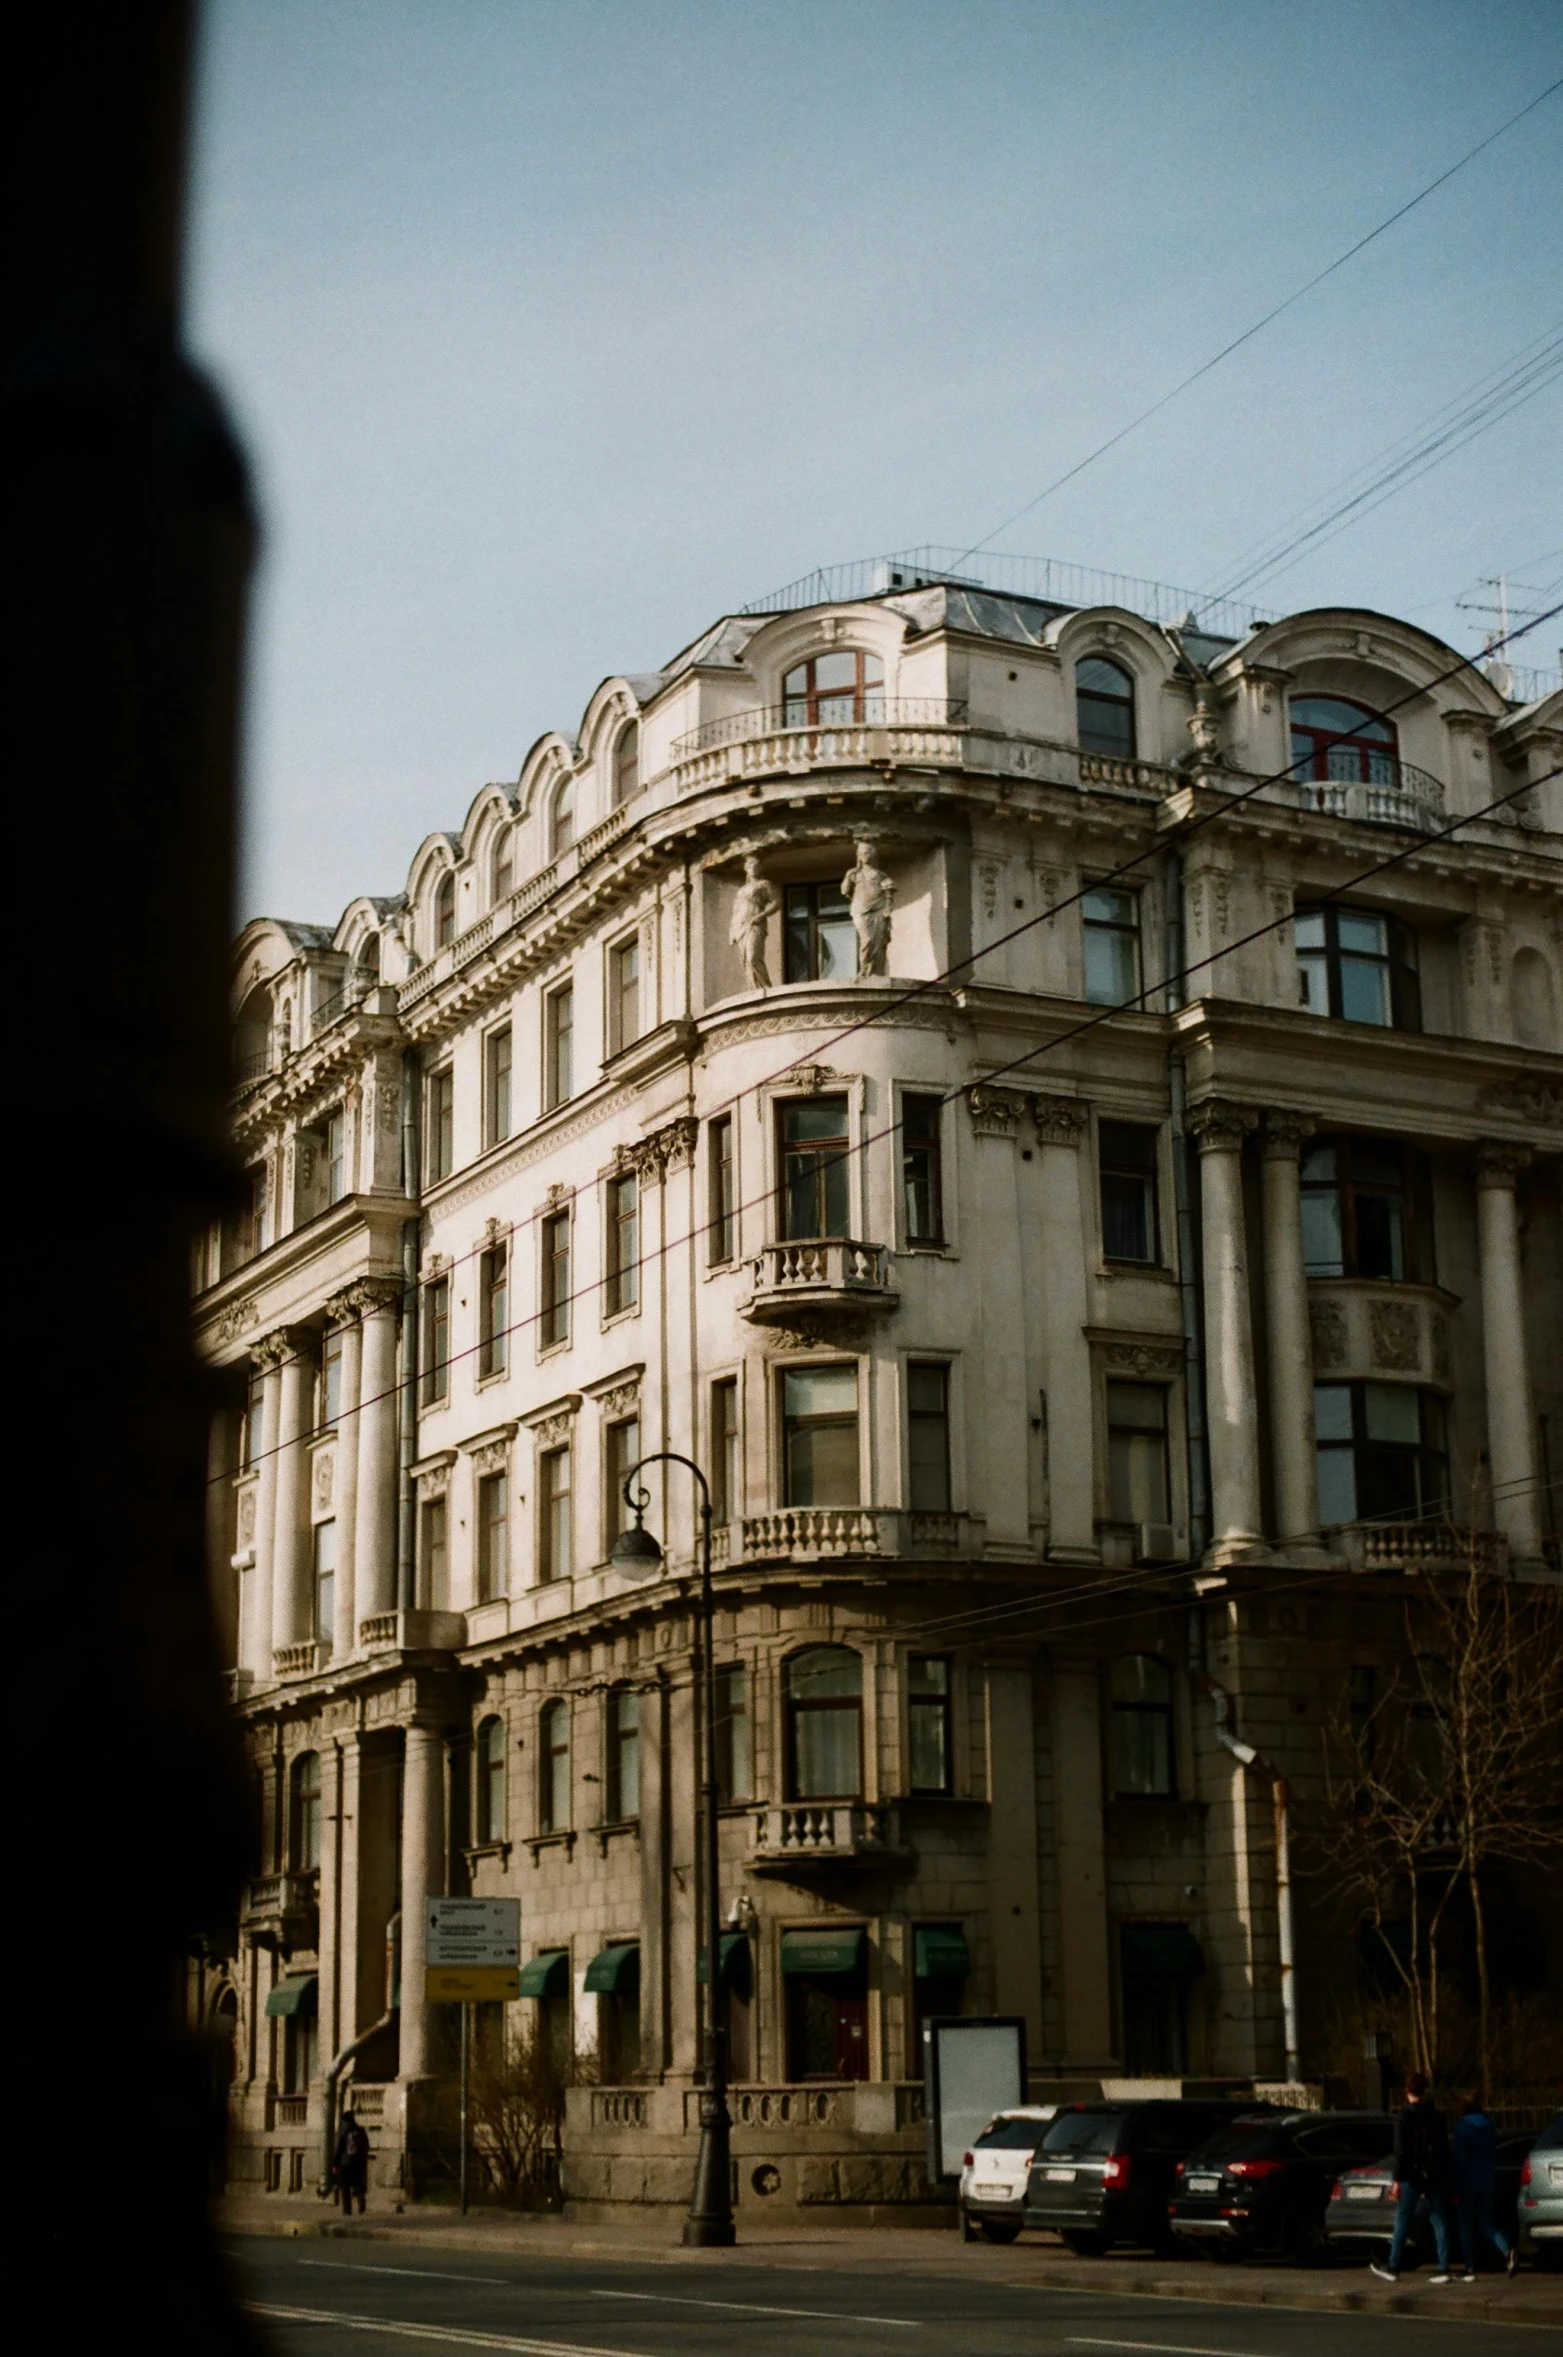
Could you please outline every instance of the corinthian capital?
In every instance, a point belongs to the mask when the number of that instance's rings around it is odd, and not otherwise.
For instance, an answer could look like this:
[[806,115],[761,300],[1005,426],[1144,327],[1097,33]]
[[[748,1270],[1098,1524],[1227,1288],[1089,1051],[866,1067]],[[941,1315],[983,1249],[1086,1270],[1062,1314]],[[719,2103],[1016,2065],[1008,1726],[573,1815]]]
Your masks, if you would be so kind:
[[1191,1107],[1188,1116],[1188,1128],[1197,1140],[1202,1151],[1229,1150],[1240,1147],[1244,1136],[1256,1129],[1260,1118],[1256,1108],[1220,1098],[1209,1098]]
[[1477,1173],[1479,1189],[1498,1188],[1512,1190],[1518,1175],[1532,1160],[1532,1150],[1526,1146],[1494,1141],[1483,1141],[1477,1148]]
[[1264,1151],[1267,1157],[1278,1159],[1295,1159],[1301,1145],[1315,1132],[1316,1120],[1313,1115],[1291,1108],[1276,1107],[1267,1111],[1264,1121]]

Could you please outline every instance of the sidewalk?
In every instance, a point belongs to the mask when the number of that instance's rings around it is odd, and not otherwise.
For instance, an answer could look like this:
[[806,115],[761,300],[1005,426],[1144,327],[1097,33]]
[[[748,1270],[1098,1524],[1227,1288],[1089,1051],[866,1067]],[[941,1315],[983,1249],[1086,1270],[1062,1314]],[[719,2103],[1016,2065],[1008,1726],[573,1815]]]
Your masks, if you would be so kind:
[[364,2217],[345,2223],[336,2209],[312,2197],[232,2195],[213,2204],[221,2234],[379,2241],[532,2260],[593,2258],[685,2266],[802,2264],[851,2272],[960,2276],[1030,2288],[1139,2294],[1239,2306],[1270,2306],[1327,2313],[1370,2313],[1563,2326],[1563,2280],[1527,2271],[1514,2279],[1485,2275],[1474,2285],[1427,2286],[1425,2271],[1393,2288],[1370,2275],[1365,2263],[1319,2269],[1216,2265],[1145,2257],[1079,2258],[1051,2239],[1031,2235],[1008,2247],[961,2243],[954,2232],[817,2227],[768,2229],[742,2222],[740,2244],[728,2251],[685,2250],[678,2241],[682,2220],[674,2217],[633,2227],[576,2226],[555,2218],[483,2208],[462,2219],[450,2205],[424,2203],[396,2212],[388,2195]]

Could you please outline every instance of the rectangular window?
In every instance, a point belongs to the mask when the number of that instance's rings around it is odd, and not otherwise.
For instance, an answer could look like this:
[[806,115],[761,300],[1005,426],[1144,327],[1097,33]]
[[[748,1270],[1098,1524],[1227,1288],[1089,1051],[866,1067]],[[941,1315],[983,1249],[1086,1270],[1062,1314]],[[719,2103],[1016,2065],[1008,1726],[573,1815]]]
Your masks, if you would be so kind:
[[554,1108],[569,1100],[574,1093],[573,1070],[573,987],[567,984],[547,994],[544,1004],[544,1074],[545,1110]]
[[1136,892],[1105,886],[1086,891],[1082,904],[1086,1000],[1099,1005],[1126,1005],[1136,1000],[1140,992],[1139,900]]
[[606,1190],[606,1310],[610,1316],[632,1309],[638,1305],[639,1251],[639,1180],[633,1172],[611,1179]]
[[482,1380],[504,1372],[508,1364],[509,1314],[509,1248],[507,1244],[497,1244],[484,1251],[479,1258],[479,1333],[478,1376]]
[[637,1818],[640,1812],[639,1759],[640,1719],[640,1696],[629,1688],[617,1688],[609,1696],[608,1811],[609,1822],[621,1822]]
[[450,1066],[429,1075],[426,1092],[426,1159],[428,1178],[432,1182],[445,1178],[452,1171],[454,1162],[454,1076]]
[[740,1449],[737,1378],[729,1377],[715,1381],[711,1388],[710,1462],[713,1474],[713,1521],[720,1526],[736,1519],[742,1514],[743,1494]]
[[477,1600],[483,1603],[507,1594],[509,1578],[508,1549],[509,1492],[508,1473],[500,1470],[480,1477],[477,1489]]
[[809,1240],[850,1235],[848,1104],[845,1096],[823,1096],[790,1100],[778,1107],[782,1237],[786,1240]]
[[573,1569],[573,1523],[571,1449],[567,1445],[544,1451],[539,1466],[539,1580],[545,1583],[569,1577]]
[[835,882],[789,884],[785,889],[784,979],[790,983],[853,977],[857,971],[857,941],[848,904]]
[[709,1176],[709,1255],[712,1265],[722,1265],[732,1260],[737,1249],[734,1144],[734,1125],[731,1115],[724,1115],[710,1123],[708,1129]]
[[258,1466],[265,1448],[264,1421],[264,1376],[258,1371],[253,1371],[249,1378],[240,1439],[239,1468],[241,1472],[249,1472]]
[[605,1555],[616,1537],[633,1523],[634,1516],[624,1496],[625,1483],[641,1454],[639,1417],[628,1417],[610,1424],[605,1433],[604,1466],[605,1487],[603,1529],[603,1551]]
[[224,1262],[225,1271],[243,1264],[265,1249],[268,1238],[268,1167],[261,1163],[247,1169],[242,1176],[240,1204],[227,1229]]
[[1104,1258],[1110,1260],[1152,1264],[1159,1258],[1156,1169],[1158,1132],[1153,1128],[1103,1121],[1099,1126],[1100,1199]]
[[322,1341],[320,1373],[318,1424],[325,1428],[335,1428],[341,1416],[344,1337],[343,1329],[332,1329],[325,1334]]
[[907,1374],[909,1479],[908,1503],[913,1511],[948,1511],[951,1501],[948,1395],[949,1369],[944,1363],[909,1363]]
[[446,1496],[442,1493],[421,1499],[418,1516],[419,1588],[427,1609],[445,1609],[449,1595],[448,1566],[448,1509]]
[[1310,1276],[1353,1276],[1392,1281],[1433,1281],[1431,1169],[1425,1156],[1392,1140],[1368,1138],[1322,1138],[1305,1145],[1300,1161],[1301,1209],[1305,1266]]
[[329,1644],[333,1638],[337,1531],[335,1520],[329,1520],[313,1526],[314,1633],[318,1642]]
[[748,1670],[743,1664],[718,1664],[716,1671],[717,1698],[715,1727],[719,1792],[723,1803],[739,1802],[752,1798],[751,1731]]
[[322,1143],[326,1205],[333,1205],[342,1199],[346,1191],[346,1122],[344,1110],[339,1107],[328,1114],[323,1126]]
[[1357,1382],[1315,1384],[1315,1420],[1321,1524],[1326,1528],[1359,1520],[1411,1521],[1448,1512],[1449,1492],[1444,1403],[1438,1395],[1407,1385]]
[[782,1378],[784,1502],[788,1506],[853,1505],[860,1502],[858,1423],[858,1383],[856,1366],[837,1366],[784,1371]]
[[941,1148],[942,1101],[937,1095],[903,1094],[901,1102],[903,1201],[907,1242],[943,1243]]
[[609,951],[609,1001],[608,1012],[609,1054],[615,1054],[632,1044],[640,1035],[640,938],[636,934]]
[[485,1145],[492,1147],[510,1136],[512,1123],[512,1090],[513,1036],[511,1026],[506,1024],[489,1033],[484,1044],[485,1076]]
[[571,1215],[567,1209],[546,1216],[541,1225],[541,1306],[540,1329],[541,1346],[546,1349],[569,1341],[572,1288]]
[[1416,936],[1409,927],[1391,918],[1330,904],[1322,908],[1297,910],[1294,921],[1299,1003],[1305,1012],[1338,1019],[1414,1031],[1421,1028]]
[[951,1663],[947,1656],[912,1656],[908,1662],[909,1787],[913,1792],[944,1793],[950,1792],[953,1751],[951,1724]]
[[424,1287],[421,1345],[422,1376],[421,1401],[426,1406],[444,1401],[448,1397],[450,1342],[450,1280],[442,1276]]
[[1121,1524],[1166,1523],[1170,1520],[1167,1432],[1167,1392],[1164,1386],[1110,1381],[1106,1387],[1108,1460],[1109,1519]]

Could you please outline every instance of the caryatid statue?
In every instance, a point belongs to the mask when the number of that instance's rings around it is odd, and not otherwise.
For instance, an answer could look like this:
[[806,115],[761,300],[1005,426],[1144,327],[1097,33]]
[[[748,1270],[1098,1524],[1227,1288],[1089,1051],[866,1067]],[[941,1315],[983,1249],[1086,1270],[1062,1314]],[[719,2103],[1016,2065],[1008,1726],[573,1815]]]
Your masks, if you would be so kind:
[[729,938],[739,953],[750,989],[767,990],[771,985],[766,959],[766,928],[780,908],[779,897],[770,882],[761,874],[758,858],[751,853],[744,858],[744,881],[735,898]]
[[848,902],[857,938],[859,975],[876,977],[888,974],[888,955],[896,885],[875,862],[876,846],[871,840],[859,840],[855,845],[856,863],[843,879],[841,890]]

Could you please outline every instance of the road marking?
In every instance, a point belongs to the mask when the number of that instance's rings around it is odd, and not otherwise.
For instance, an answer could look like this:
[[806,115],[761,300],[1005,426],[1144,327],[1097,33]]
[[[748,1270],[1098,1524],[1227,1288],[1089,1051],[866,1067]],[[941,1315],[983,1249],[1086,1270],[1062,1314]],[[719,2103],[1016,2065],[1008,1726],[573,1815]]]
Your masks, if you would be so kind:
[[511,2287],[512,2279],[474,2275],[458,2272],[362,2263],[336,2262],[303,2259],[297,2263],[302,2266],[344,2272],[358,2272],[385,2276],[408,2277],[455,2282]]
[[1248,2353],[1226,2349],[1214,2349],[1204,2345],[1172,2344],[1115,2338],[1102,2338],[1087,2336],[1070,2336],[1069,2345],[1160,2353],[1160,2357],[1248,2357]]
[[517,2353],[517,2357],[642,2357],[642,2353],[489,2333],[467,2328],[454,2328],[269,2303],[248,2302],[248,2312],[277,2320],[316,2323],[398,2337],[411,2337],[453,2346],[473,2347]]
[[650,2301],[701,2309],[726,2310],[758,2315],[894,2326],[906,2329],[921,2329],[923,2321],[843,2311],[822,2311],[763,2304],[692,2298],[638,2291],[610,2290],[592,2286],[594,2296],[627,2301]]

